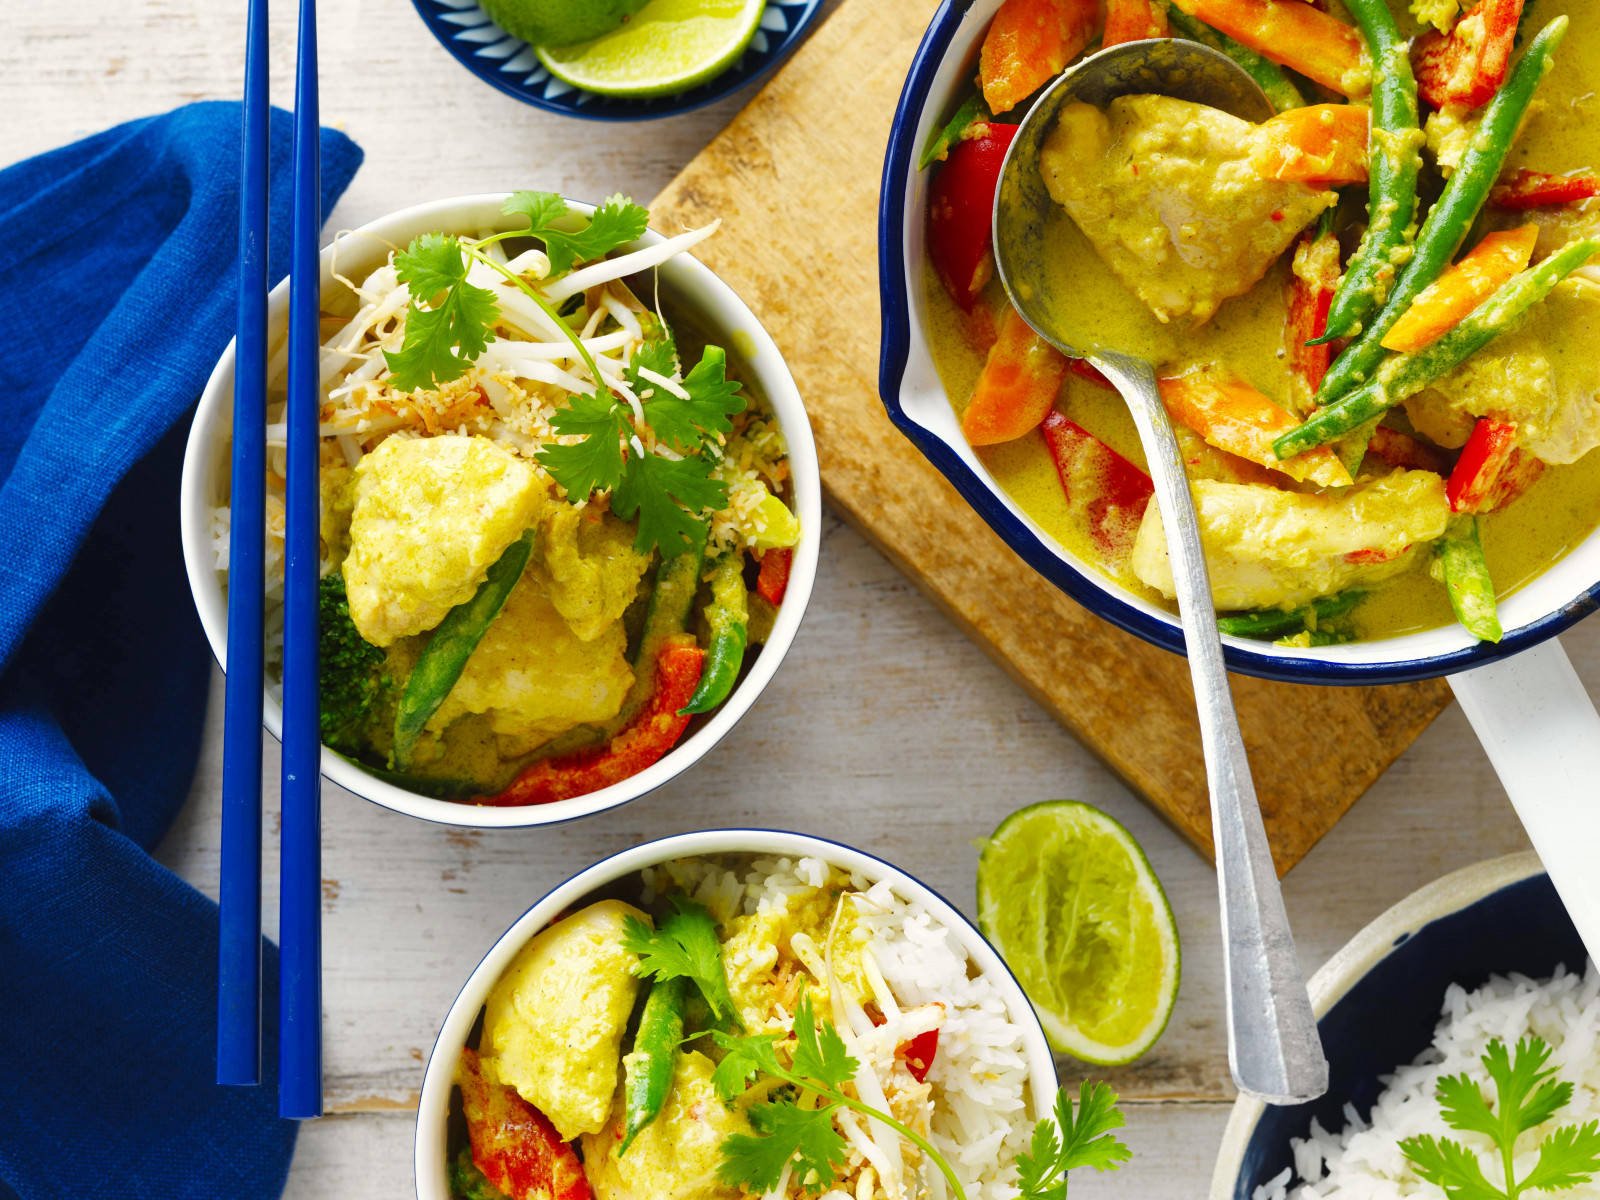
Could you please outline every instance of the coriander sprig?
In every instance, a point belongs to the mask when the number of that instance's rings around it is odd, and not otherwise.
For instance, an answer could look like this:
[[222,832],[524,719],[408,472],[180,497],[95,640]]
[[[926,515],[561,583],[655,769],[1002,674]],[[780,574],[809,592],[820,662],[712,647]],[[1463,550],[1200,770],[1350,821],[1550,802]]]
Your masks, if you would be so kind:
[[[944,1176],[957,1200],[965,1200],[965,1192],[949,1161],[926,1138],[892,1116],[843,1091],[859,1067],[831,1022],[817,1022],[809,995],[802,995],[794,1015],[794,1043],[786,1065],[777,1053],[784,1036],[774,1033],[738,1037],[715,1030],[712,1036],[724,1055],[713,1072],[713,1086],[729,1104],[761,1077],[787,1085],[794,1091],[749,1106],[749,1117],[755,1134],[732,1134],[722,1142],[718,1176],[725,1182],[758,1193],[772,1190],[791,1163],[806,1192],[819,1192],[835,1182],[849,1146],[834,1124],[835,1112],[844,1107],[882,1124],[921,1149]],[[1131,1156],[1125,1146],[1108,1132],[1125,1123],[1115,1107],[1116,1096],[1105,1084],[1084,1084],[1075,1120],[1072,1095],[1064,1088],[1057,1098],[1054,1117],[1040,1121],[1033,1134],[1032,1153],[1019,1156],[1020,1200],[1060,1200],[1066,1192],[1065,1171],[1080,1165],[1110,1170]],[[819,1102],[813,1107],[801,1107],[801,1095],[808,1092]]]
[[738,1023],[738,1013],[728,986],[715,920],[704,906],[680,895],[670,899],[671,912],[654,928],[636,917],[625,917],[622,945],[626,950],[641,957],[637,974],[660,981],[684,978],[694,983],[716,1019]]
[[612,511],[625,520],[637,520],[636,549],[674,556],[698,542],[706,513],[726,506],[729,487],[712,474],[721,457],[720,436],[732,431],[731,417],[746,407],[738,382],[727,379],[725,354],[719,347],[707,347],[698,363],[680,381],[676,345],[659,321],[623,371],[623,382],[638,402],[637,408],[612,392],[585,342],[538,289],[485,251],[492,244],[511,237],[535,236],[543,242],[553,278],[569,272],[577,263],[599,258],[644,233],[648,211],[618,195],[610,198],[577,227],[564,199],[552,193],[523,191],[508,198],[503,211],[525,219],[528,226],[473,240],[435,233],[421,235],[394,258],[397,277],[412,293],[400,351],[384,351],[392,385],[403,391],[434,389],[463,375],[491,343],[500,313],[493,291],[467,282],[473,263],[483,263],[527,296],[573,346],[595,384],[593,391],[572,396],[551,418],[556,434],[581,440],[543,446],[535,457],[575,501],[610,492]]
[[1491,1108],[1478,1084],[1465,1073],[1440,1078],[1435,1089],[1445,1122],[1454,1129],[1483,1134],[1492,1140],[1502,1160],[1504,1187],[1496,1186],[1486,1177],[1473,1150],[1452,1139],[1426,1134],[1400,1140],[1399,1147],[1420,1178],[1441,1188],[1450,1200],[1514,1200],[1528,1192],[1566,1190],[1588,1181],[1600,1170],[1600,1121],[1564,1126],[1550,1133],[1539,1143],[1537,1160],[1531,1171],[1519,1181],[1514,1164],[1517,1143],[1521,1135],[1552,1119],[1573,1097],[1573,1084],[1555,1079],[1555,1069],[1547,1066],[1552,1049],[1541,1039],[1529,1034],[1510,1052],[1502,1038],[1489,1041],[1481,1060],[1496,1089],[1498,1109]]

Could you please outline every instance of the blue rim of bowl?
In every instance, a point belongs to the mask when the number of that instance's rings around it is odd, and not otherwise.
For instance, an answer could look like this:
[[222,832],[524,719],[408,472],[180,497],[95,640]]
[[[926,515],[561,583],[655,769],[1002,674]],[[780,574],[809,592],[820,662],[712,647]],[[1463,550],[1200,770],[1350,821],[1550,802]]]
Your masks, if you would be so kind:
[[556,80],[536,57],[531,46],[498,27],[473,0],[412,0],[413,6],[431,33],[464,68],[501,92],[544,111],[596,121],[640,121],[678,115],[712,104],[763,78],[795,49],[820,11],[822,0],[768,0],[757,32],[742,56],[729,68],[706,83],[678,94],[653,97],[611,97],[583,91]]
[[[969,917],[940,891],[904,868],[874,853],[835,839],[789,829],[735,826],[700,829],[665,835],[609,854],[553,885],[524,909],[487,948],[467,975],[445,1011],[424,1065],[423,1078],[427,1078],[444,1031],[470,983],[487,960],[525,918],[557,892],[583,876],[598,873],[615,859],[651,846],[684,837],[717,834],[748,834],[793,837],[859,854],[893,873],[904,877],[941,901],[988,948],[1024,1000],[1048,1048],[1049,1041],[1025,991],[1004,957],[981,930],[976,920]],[[420,1120],[414,1130],[413,1163],[415,1167],[417,1141],[423,1135]],[[1059,1070],[1055,1069],[1054,1050],[1051,1046],[1051,1062],[1055,1086],[1061,1087]],[[1041,1111],[1048,1108],[1047,1098],[1036,1102]],[[414,1177],[413,1189],[420,1197],[420,1189]],[[716,853],[750,853],[746,851],[724,851]]]
[[[1106,586],[1069,563],[1012,513],[987,484],[940,438],[910,417],[901,406],[900,392],[911,354],[911,301],[902,246],[906,186],[918,154],[916,130],[937,73],[973,0],[943,0],[915,54],[891,127],[880,191],[878,242],[882,323],[879,382],[880,398],[891,420],[997,534],[1032,568],[1087,609],[1117,627],[1163,649],[1185,655],[1184,637],[1176,622],[1162,620],[1111,593]],[[1222,638],[1227,667],[1242,674],[1278,681],[1356,686],[1413,682],[1443,676],[1502,659],[1553,637],[1600,609],[1599,580],[1561,607],[1507,633],[1500,643],[1488,643],[1421,658],[1373,662],[1354,662],[1261,653],[1241,639]]]

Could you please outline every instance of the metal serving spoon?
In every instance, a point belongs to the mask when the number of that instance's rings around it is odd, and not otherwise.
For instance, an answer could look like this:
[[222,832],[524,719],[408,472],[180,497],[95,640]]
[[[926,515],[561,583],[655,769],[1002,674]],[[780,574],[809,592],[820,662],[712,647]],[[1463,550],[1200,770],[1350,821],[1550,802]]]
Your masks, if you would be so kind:
[[1040,147],[1065,104],[1078,100],[1100,108],[1121,94],[1161,94],[1199,102],[1256,122],[1272,115],[1265,96],[1245,72],[1224,55],[1194,42],[1161,39],[1119,44],[1085,59],[1052,84],[1021,123],[1003,166],[995,203],[993,238],[998,273],[1012,302],[1029,325],[1069,356],[1088,360],[1115,385],[1130,409],[1146,453],[1169,549],[1196,698],[1210,790],[1226,964],[1225,988],[1231,1073],[1240,1089],[1271,1103],[1299,1103],[1321,1096],[1328,1086],[1328,1067],[1294,946],[1228,685],[1195,509],[1175,435],[1160,398],[1153,364],[1105,344],[1096,337],[1095,317],[1081,297],[1048,286],[1043,231],[1058,212],[1040,173]]

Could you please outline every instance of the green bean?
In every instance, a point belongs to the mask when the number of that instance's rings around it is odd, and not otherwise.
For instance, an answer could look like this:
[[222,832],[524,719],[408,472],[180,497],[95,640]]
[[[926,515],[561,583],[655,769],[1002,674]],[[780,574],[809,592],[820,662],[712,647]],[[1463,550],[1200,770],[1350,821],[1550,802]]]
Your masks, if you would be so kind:
[[938,130],[925,147],[919,159],[918,170],[926,170],[932,163],[945,159],[953,145],[958,142],[970,127],[977,122],[992,120],[991,116],[981,94],[974,92],[956,111],[949,121]]
[[1226,55],[1243,68],[1262,89],[1274,110],[1279,113],[1306,105],[1306,100],[1280,67],[1268,59],[1194,17],[1174,7],[1168,7],[1168,22],[1186,38],[1217,50]]
[[1331,306],[1324,334],[1316,340],[1316,345],[1358,332],[1382,306],[1398,269],[1410,255],[1417,204],[1422,142],[1416,84],[1408,54],[1408,43],[1400,36],[1387,0],[1346,0],[1363,33],[1372,65],[1373,81],[1367,230],[1345,271]]
[[394,766],[404,770],[427,721],[433,716],[459,678],[469,658],[491,624],[502,610],[511,591],[522,575],[531,553],[535,530],[530,529],[508,547],[488,571],[485,580],[471,598],[452,608],[434,631],[411,672],[397,709],[393,752]]
[[1567,30],[1568,18],[1563,15],[1550,22],[1535,38],[1487,109],[1470,147],[1418,232],[1410,257],[1381,310],[1331,366],[1318,391],[1317,400],[1323,404],[1368,381],[1385,355],[1381,340],[1427,286],[1432,283],[1455,256],[1502,169],[1518,129],[1541,79],[1550,69],[1552,55]]
[[1272,608],[1219,617],[1217,623],[1220,631],[1230,636],[1260,640],[1271,640],[1287,635],[1313,630],[1322,624],[1347,615],[1367,594],[1362,590],[1352,589],[1335,595],[1317,598],[1307,605],[1293,609]]
[[731,692],[737,680],[747,646],[749,616],[748,593],[744,583],[742,551],[722,555],[715,567],[711,582],[712,598],[705,611],[711,635],[705,666],[698,686],[679,714],[696,714],[708,712],[722,703]]
[[690,981],[686,976],[653,981],[647,994],[636,1032],[633,1050],[624,1057],[625,1083],[624,1087],[625,1123],[617,1157],[624,1155],[637,1134],[660,1114],[672,1084],[675,1063],[683,1036],[686,1004]]
[[1501,640],[1503,632],[1497,613],[1497,599],[1480,540],[1477,517],[1466,515],[1452,520],[1445,534],[1436,545],[1436,553],[1451,604],[1460,624],[1481,641],[1496,642]]
[[1444,335],[1415,353],[1391,355],[1374,380],[1323,409],[1272,443],[1278,458],[1287,458],[1341,437],[1417,393],[1452,370],[1499,335],[1510,330],[1522,315],[1543,299],[1562,280],[1600,251],[1600,239],[1577,239],[1531,268],[1518,273]]

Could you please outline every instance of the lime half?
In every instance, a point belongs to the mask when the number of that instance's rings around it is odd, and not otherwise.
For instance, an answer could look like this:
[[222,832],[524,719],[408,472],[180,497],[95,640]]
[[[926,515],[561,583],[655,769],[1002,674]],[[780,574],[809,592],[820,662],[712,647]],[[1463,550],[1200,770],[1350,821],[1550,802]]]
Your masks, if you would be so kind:
[[739,58],[759,27],[766,0],[651,0],[619,28],[588,41],[563,46],[543,45],[535,47],[539,59],[556,78],[583,90],[606,95],[639,97],[669,94],[687,90],[722,73]]
[[1095,1064],[1120,1065],[1139,1057],[1157,1040],[1169,1020],[1179,987],[1181,956],[1177,931],[1167,898],[1141,847],[1120,823],[1088,805],[1066,800],[1033,805],[1006,818],[982,848],[977,877],[979,927],[1011,967],[1034,1006],[1053,1047]]

